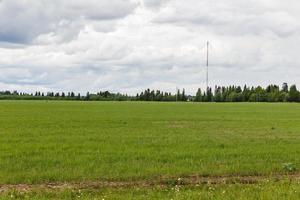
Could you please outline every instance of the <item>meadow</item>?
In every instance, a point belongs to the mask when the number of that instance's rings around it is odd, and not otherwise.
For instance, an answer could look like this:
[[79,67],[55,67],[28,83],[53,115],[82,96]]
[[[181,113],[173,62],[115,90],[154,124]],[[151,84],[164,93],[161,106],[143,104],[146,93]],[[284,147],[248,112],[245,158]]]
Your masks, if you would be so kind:
[[[258,176],[270,177],[280,174],[288,173],[283,167],[283,163],[292,163],[297,173],[300,161],[300,104],[284,103],[165,103],[130,102],[90,102],[38,101],[0,101],[0,185],[58,183],[104,181],[112,182],[149,181],[163,179],[176,180],[181,177],[196,176],[206,177],[229,176]],[[271,188],[289,188],[284,183],[275,183],[264,187]],[[186,194],[191,195],[198,193],[197,189],[185,188]],[[154,194],[162,197],[166,193],[157,190]],[[298,181],[291,183],[299,190]],[[248,186],[250,191],[257,186]]]

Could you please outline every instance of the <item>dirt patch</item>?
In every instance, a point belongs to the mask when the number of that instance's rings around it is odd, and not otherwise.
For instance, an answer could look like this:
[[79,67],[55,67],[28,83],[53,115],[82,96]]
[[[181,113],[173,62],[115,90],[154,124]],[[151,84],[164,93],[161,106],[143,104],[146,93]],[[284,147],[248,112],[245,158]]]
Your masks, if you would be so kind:
[[127,181],[96,181],[78,182],[60,183],[56,183],[30,184],[4,184],[0,185],[0,193],[7,192],[13,190],[23,192],[28,192],[36,190],[50,190],[81,189],[91,189],[89,190],[104,188],[126,188],[135,187],[144,188],[159,187],[182,186],[210,185],[225,184],[254,184],[271,181],[275,182],[283,180],[300,181],[300,174],[278,174],[280,175],[266,176],[196,176],[198,175],[177,178],[171,177],[162,177],[158,179],[154,180]]

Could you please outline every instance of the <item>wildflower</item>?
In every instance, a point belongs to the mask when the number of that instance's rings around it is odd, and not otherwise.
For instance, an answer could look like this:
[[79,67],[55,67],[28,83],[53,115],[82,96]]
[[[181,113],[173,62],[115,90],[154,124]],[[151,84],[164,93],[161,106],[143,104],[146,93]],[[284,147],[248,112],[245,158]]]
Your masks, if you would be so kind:
[[178,192],[179,192],[180,188],[177,184],[175,187],[175,191]]

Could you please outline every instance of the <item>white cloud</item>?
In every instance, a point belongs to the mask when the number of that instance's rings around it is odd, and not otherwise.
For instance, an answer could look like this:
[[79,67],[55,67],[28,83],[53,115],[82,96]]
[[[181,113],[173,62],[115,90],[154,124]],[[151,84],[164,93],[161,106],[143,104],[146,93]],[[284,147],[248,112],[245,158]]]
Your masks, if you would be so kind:
[[300,37],[300,16],[298,12],[300,5],[297,0],[290,0],[289,4],[278,0],[252,0],[248,1],[232,0],[225,1],[219,0],[175,0],[159,1],[137,0],[133,1],[117,0],[110,1],[88,0],[82,1],[10,0],[5,0],[0,3],[0,24],[2,28],[0,32],[0,85],[1,89],[12,88],[24,91],[46,90],[73,90],[77,92],[108,90],[133,94],[148,87],[172,91],[177,87],[181,88],[185,87],[188,93],[195,93],[197,87],[203,87],[205,83],[205,45],[207,40],[211,41],[210,56],[210,85],[219,84],[225,85],[234,84],[266,85],[272,83],[280,84],[286,82],[299,84],[300,64],[298,57]]

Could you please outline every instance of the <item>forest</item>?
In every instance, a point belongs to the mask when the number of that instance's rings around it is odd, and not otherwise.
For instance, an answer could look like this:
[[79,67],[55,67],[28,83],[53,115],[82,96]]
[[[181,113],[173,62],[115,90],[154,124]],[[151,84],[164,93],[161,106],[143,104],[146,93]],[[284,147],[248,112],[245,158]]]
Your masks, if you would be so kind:
[[79,93],[75,94],[74,92],[50,92],[44,93],[38,91],[34,93],[27,93],[15,91],[0,91],[0,100],[61,100],[84,101],[151,101],[174,102],[178,101],[185,102],[187,101],[192,102],[300,102],[300,93],[295,84],[289,87],[287,83],[284,83],[281,87],[277,85],[270,85],[265,88],[260,86],[254,87],[248,87],[246,84],[244,87],[238,86],[216,86],[213,88],[209,87],[203,91],[199,88],[194,95],[186,95],[185,89],[177,90],[176,94],[159,90],[154,90],[148,89],[134,96],[120,93],[112,93],[108,91],[93,93],[88,92],[83,95]]

